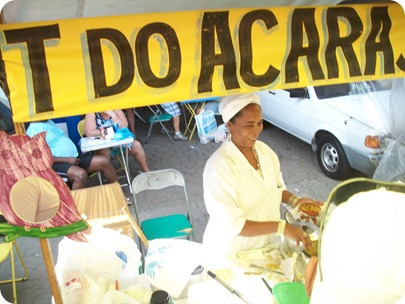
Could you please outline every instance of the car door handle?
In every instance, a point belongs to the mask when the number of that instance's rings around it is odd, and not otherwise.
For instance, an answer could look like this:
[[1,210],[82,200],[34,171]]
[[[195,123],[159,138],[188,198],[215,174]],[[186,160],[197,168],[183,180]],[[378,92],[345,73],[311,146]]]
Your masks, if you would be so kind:
[[276,95],[275,91],[270,90],[269,93],[273,95]]

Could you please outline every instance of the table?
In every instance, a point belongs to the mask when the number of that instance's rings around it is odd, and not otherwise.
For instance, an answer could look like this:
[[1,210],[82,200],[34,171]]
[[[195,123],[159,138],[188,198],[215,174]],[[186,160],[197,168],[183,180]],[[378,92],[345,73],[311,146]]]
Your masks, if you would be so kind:
[[191,100],[185,100],[180,102],[188,112],[190,116],[187,121],[186,117],[185,115],[185,120],[186,126],[185,130],[184,135],[190,134],[189,136],[189,140],[190,142],[192,138],[195,131],[196,125],[196,123],[193,124],[194,118],[195,120],[195,115],[197,115],[196,111],[199,105],[200,105],[201,109],[199,110],[203,110],[206,102],[209,101],[218,101],[220,97],[210,97],[208,98],[203,98]]
[[[94,151],[107,148],[111,148],[118,147],[121,153],[122,162],[124,165],[125,173],[127,181],[127,184],[121,185],[124,186],[128,185],[131,195],[132,193],[132,189],[131,180],[128,162],[128,145],[133,143],[134,139],[133,137],[128,137],[120,140],[116,140],[106,139],[104,140],[99,137],[85,137],[81,139],[80,144],[81,149],[82,153]],[[125,147],[125,154],[124,156],[123,147]]]

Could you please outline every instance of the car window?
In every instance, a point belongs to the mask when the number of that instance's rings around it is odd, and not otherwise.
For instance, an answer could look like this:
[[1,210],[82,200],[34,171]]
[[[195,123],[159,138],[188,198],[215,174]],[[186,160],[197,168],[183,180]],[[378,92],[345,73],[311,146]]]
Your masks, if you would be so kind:
[[349,83],[344,84],[330,85],[320,86],[314,87],[318,99],[325,99],[337,97],[342,96],[350,95],[351,91],[351,87]]
[[366,94],[370,92],[389,90],[391,88],[392,80],[387,78],[386,80],[381,80],[358,82],[351,83],[332,85],[318,86],[314,87],[318,99],[325,99],[349,95]]

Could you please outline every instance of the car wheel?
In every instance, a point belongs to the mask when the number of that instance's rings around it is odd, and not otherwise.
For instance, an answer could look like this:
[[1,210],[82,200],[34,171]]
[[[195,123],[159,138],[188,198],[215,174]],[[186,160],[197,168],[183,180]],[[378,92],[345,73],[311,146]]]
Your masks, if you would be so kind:
[[340,180],[344,179],[350,174],[351,168],[349,164],[345,153],[340,143],[334,136],[330,134],[322,135],[318,141],[317,156],[318,163],[323,173],[330,178]]

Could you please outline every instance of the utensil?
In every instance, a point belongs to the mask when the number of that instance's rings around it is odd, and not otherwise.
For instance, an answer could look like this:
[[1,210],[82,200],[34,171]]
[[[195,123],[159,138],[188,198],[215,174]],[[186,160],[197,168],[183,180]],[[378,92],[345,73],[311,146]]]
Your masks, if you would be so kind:
[[229,291],[237,296],[243,301],[248,304],[250,304],[249,303],[242,294],[237,291],[231,287],[215,274],[213,272],[209,271],[206,273],[218,282]]
[[262,278],[262,280],[270,292],[272,295],[273,293],[272,288],[271,287],[265,279],[266,278]]

